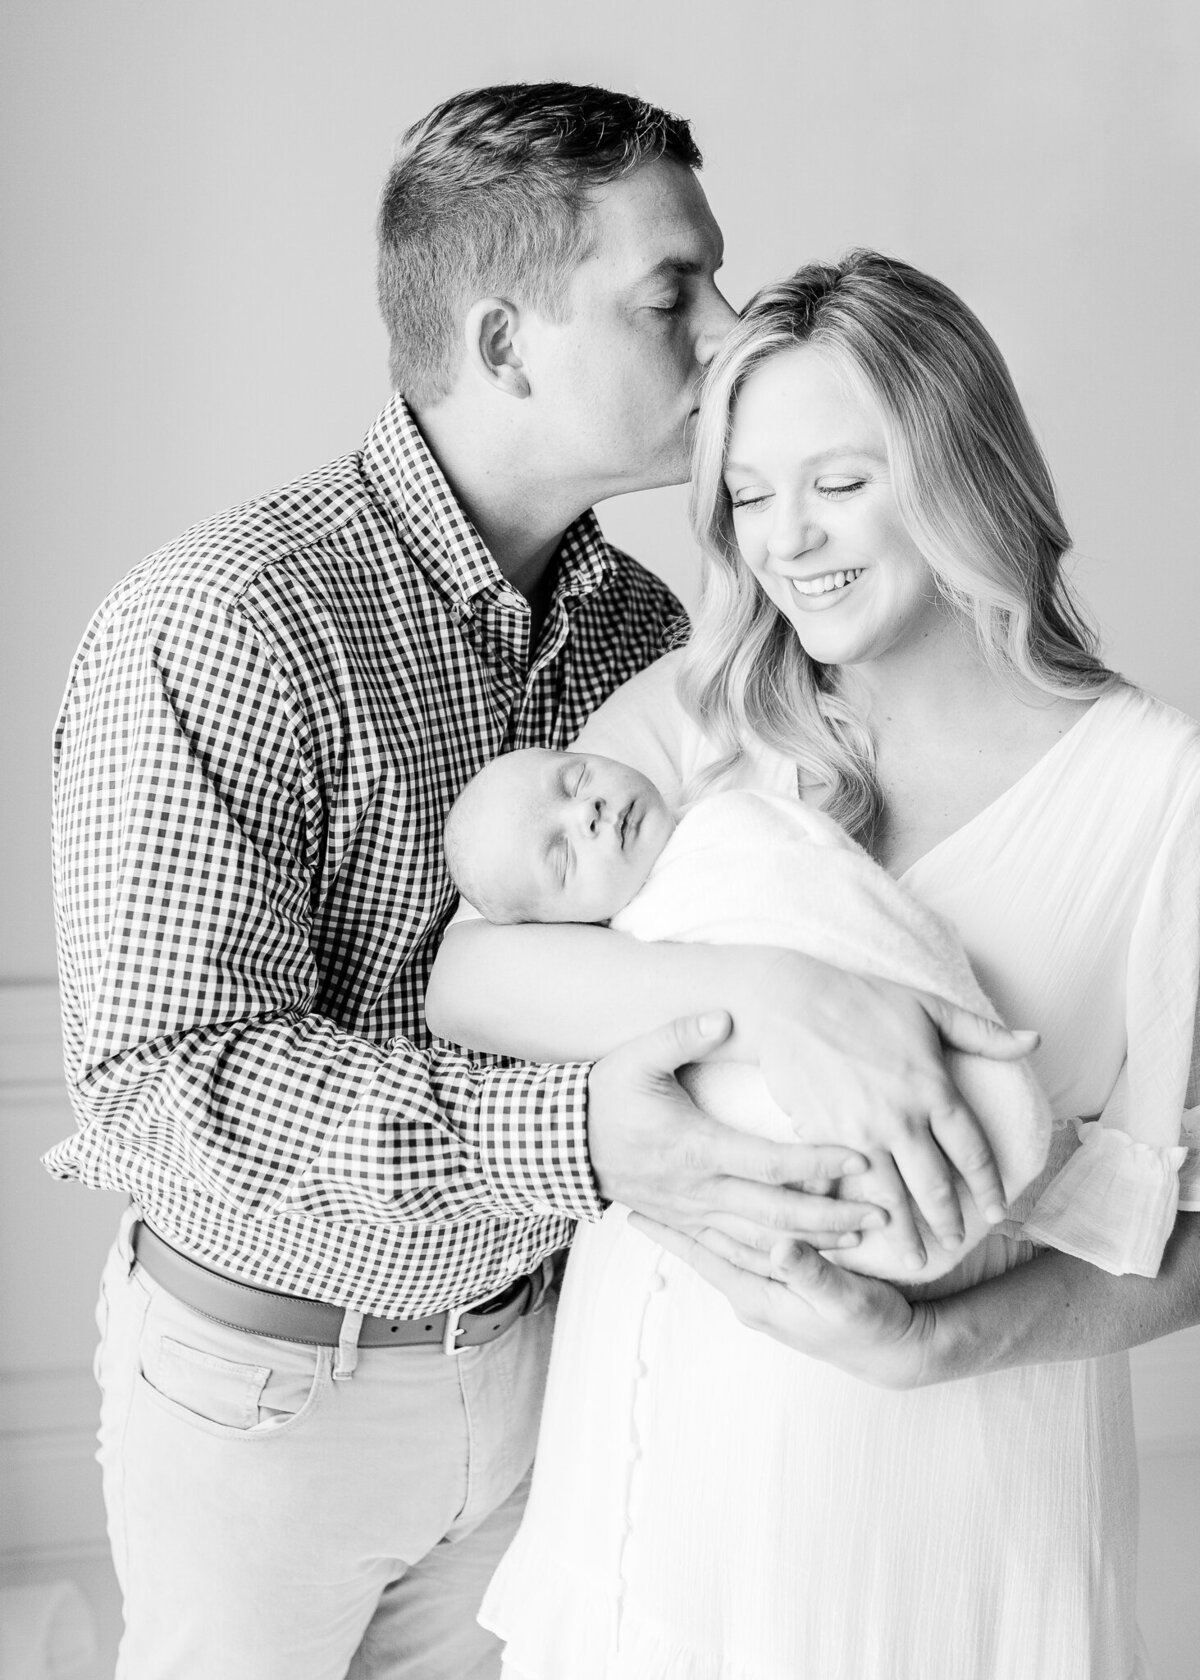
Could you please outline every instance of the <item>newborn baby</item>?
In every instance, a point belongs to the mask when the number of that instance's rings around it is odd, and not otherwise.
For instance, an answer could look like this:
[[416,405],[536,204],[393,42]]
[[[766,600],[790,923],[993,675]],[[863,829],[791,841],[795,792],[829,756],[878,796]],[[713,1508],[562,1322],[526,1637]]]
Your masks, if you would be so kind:
[[[952,928],[893,879],[829,818],[796,800],[745,790],[710,794],[687,809],[677,823],[656,787],[636,769],[597,755],[529,749],[497,757],[468,784],[450,812],[444,835],[448,867],[464,899],[492,922],[604,922],[639,939],[771,945],[799,950],[842,968],[930,992],[983,1015],[994,1015]],[[1025,1062],[1003,1063],[950,1051],[951,1075],[987,1133],[1010,1203],[1036,1176],[1046,1160],[1051,1127],[1047,1104]],[[794,1137],[797,1125],[775,1104],[756,1066],[715,1060],[685,1068],[679,1076],[700,1108],[732,1127],[766,1136]],[[859,1247],[829,1256],[851,1269],[917,1284],[945,1274],[988,1233],[989,1228],[969,1200],[964,1210],[965,1240],[956,1251],[943,1250],[917,1215],[929,1259],[917,1274],[901,1266],[884,1232],[866,1232]],[[870,1201],[869,1175],[856,1181],[855,1195]]]
[[443,843],[451,876],[464,899],[492,923],[537,922],[607,922],[627,905],[641,887],[677,825],[656,787],[636,769],[608,758],[533,748],[502,755],[484,767],[466,786],[448,815]]

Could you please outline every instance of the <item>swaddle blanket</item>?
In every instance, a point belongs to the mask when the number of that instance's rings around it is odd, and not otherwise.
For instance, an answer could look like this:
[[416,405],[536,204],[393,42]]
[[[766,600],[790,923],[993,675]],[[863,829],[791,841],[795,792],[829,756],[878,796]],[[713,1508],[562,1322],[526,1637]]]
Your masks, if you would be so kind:
[[[641,940],[754,944],[795,949],[844,969],[926,991],[980,1014],[996,1017],[952,928],[892,878],[830,819],[797,801],[740,789],[703,798],[686,812],[641,890],[611,925]],[[1036,1177],[1046,1160],[1052,1126],[1048,1105],[1025,1061],[1005,1064],[953,1051],[947,1054],[951,1075],[987,1133],[1010,1201]],[[744,1062],[695,1063],[680,1077],[702,1111],[738,1130],[779,1138],[807,1134],[775,1104],[757,1068]],[[991,1229],[968,1198],[964,1243],[952,1253],[941,1248],[917,1215],[929,1260],[920,1272],[903,1271],[883,1233],[865,1233],[860,1247],[829,1256],[853,1270],[917,1283],[950,1271]],[[869,1200],[869,1177],[853,1182],[853,1197]],[[812,1142],[840,1141],[812,1136]]]

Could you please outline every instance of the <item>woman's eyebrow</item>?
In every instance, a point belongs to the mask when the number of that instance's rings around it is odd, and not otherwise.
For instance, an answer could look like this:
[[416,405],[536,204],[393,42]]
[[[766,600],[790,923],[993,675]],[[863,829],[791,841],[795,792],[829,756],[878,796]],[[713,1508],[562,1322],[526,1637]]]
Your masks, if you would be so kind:
[[[886,464],[886,457],[873,448],[852,444],[841,444],[833,446],[804,458],[795,464],[801,469],[822,465],[832,460],[848,456],[869,460],[881,464]],[[752,465],[730,460],[725,463],[724,471],[727,475],[734,472],[753,474],[758,470]]]

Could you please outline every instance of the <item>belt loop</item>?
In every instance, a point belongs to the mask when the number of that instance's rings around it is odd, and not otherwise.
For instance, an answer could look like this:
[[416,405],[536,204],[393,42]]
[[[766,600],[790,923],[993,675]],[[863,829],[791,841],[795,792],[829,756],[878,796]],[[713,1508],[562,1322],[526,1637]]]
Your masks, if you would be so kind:
[[530,1302],[526,1310],[530,1315],[540,1313],[544,1308],[559,1277],[559,1264],[563,1251],[556,1251],[544,1259],[532,1279]]
[[364,1315],[361,1311],[348,1307],[344,1313],[337,1348],[336,1358],[332,1375],[335,1380],[350,1380],[353,1376],[358,1360],[358,1338]]
[[140,1221],[140,1213],[136,1205],[131,1202],[122,1214],[117,1233],[116,1244],[117,1251],[128,1272],[132,1272],[136,1263],[134,1236],[135,1228]]

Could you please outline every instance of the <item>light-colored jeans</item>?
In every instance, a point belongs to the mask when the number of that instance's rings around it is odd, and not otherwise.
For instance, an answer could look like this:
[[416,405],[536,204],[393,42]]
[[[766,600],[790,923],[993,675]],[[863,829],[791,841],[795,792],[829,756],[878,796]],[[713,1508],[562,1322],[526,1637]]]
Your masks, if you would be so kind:
[[99,1452],[113,1553],[125,1600],[126,1625],[116,1680],[487,1680],[499,1672],[499,1645],[474,1619],[482,1593],[521,1516],[536,1437],[552,1326],[552,1309],[525,1316],[495,1342],[448,1357],[435,1347],[361,1349],[350,1380],[332,1380],[334,1353],[214,1325],[157,1286],[132,1259],[127,1218],[105,1269],[98,1314],[102,1336],[95,1367],[102,1394]]

